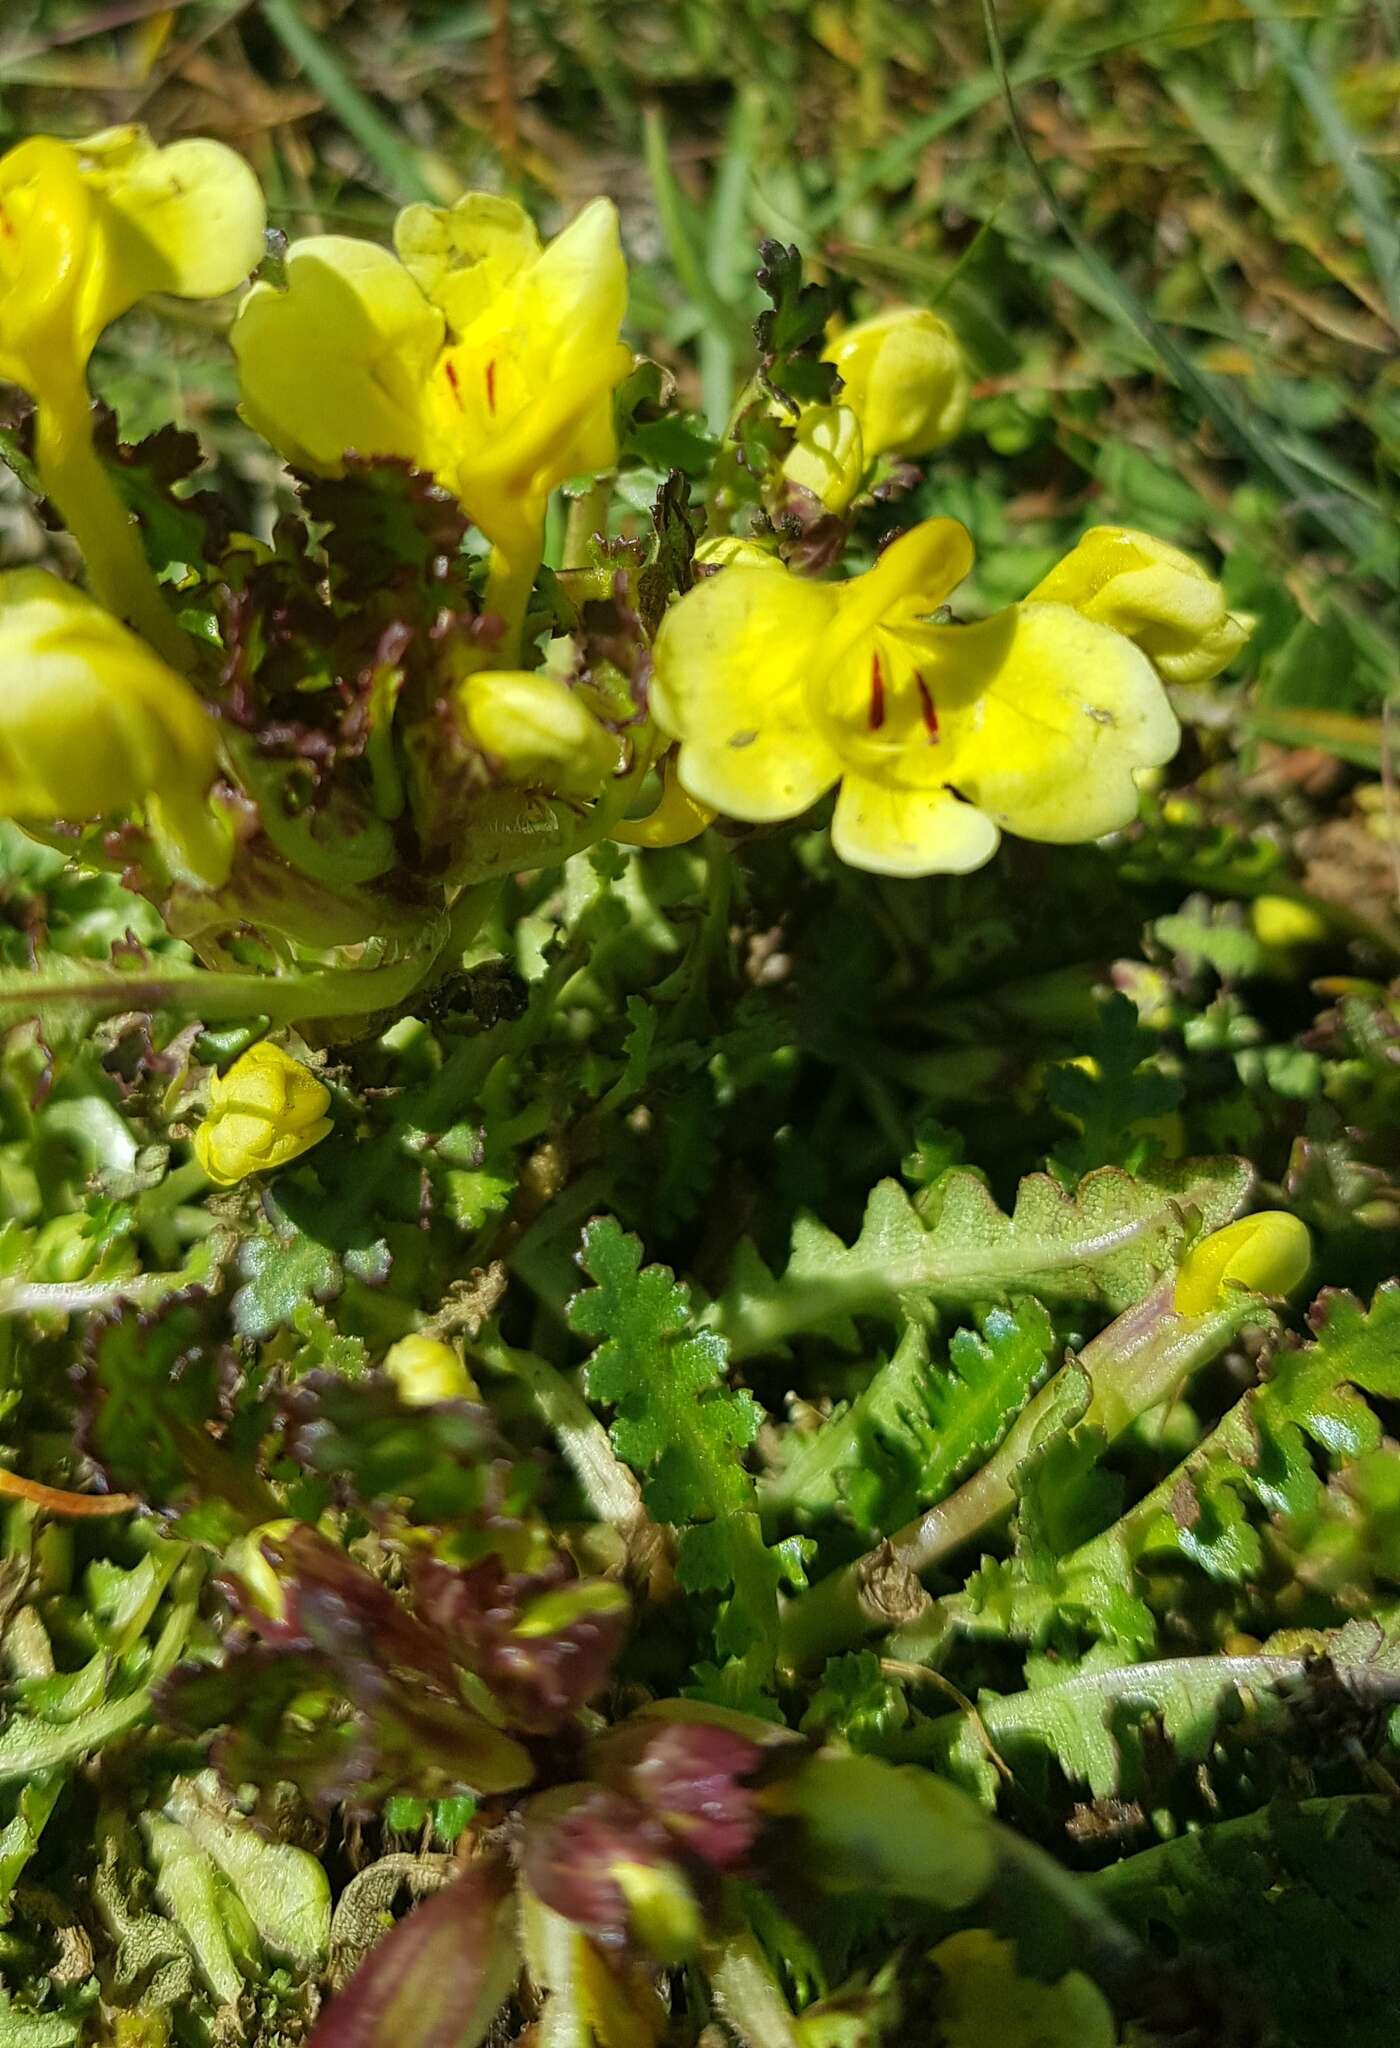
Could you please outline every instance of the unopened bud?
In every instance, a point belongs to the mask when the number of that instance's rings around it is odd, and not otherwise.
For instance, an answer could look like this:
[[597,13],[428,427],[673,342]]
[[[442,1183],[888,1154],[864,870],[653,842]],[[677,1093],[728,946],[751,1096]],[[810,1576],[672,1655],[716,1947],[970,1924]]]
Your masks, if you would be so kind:
[[440,1340],[414,1333],[399,1340],[388,1350],[383,1363],[384,1370],[393,1381],[403,1402],[410,1406],[427,1406],[446,1401],[478,1401],[480,1396],[477,1384],[454,1349]]
[[1188,1254],[1179,1271],[1172,1301],[1178,1315],[1206,1315],[1226,1305],[1226,1287],[1240,1288],[1272,1298],[1284,1298],[1296,1290],[1306,1276],[1312,1257],[1311,1237],[1304,1223],[1287,1212],[1267,1211],[1244,1218],[1206,1236]]

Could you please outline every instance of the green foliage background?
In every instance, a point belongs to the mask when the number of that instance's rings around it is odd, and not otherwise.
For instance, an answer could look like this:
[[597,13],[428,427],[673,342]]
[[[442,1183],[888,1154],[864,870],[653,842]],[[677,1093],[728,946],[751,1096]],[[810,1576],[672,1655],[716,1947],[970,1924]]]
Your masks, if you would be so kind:
[[[384,234],[399,203],[481,184],[516,191],[550,226],[598,190],[618,200],[633,278],[629,338],[675,371],[688,422],[659,421],[622,484],[620,519],[643,531],[660,472],[696,468],[751,366],[758,241],[778,236],[858,311],[894,296],[937,305],[959,329],[977,378],[970,425],[903,507],[965,520],[979,547],[969,610],[1018,598],[1090,522],[1143,526],[1217,563],[1257,633],[1230,679],[1180,699],[1187,740],[1137,827],[1109,850],[1008,847],[979,875],[899,885],[843,872],[811,829],[640,859],[604,846],[556,877],[516,881],[469,961],[422,1019],[330,1055],[337,1134],[252,1206],[206,1201],[183,1155],[205,1063],[233,1056],[251,1025],[75,1018],[62,989],[94,964],[139,956],[176,982],[192,961],[140,901],[9,833],[0,849],[0,1003],[13,1023],[0,1107],[0,1463],[63,1486],[102,1472],[161,1513],[70,1526],[9,1507],[0,1562],[6,1691],[0,1762],[0,2048],[67,2048],[127,2016],[122,2048],[300,2041],[314,2008],[329,1888],[344,1908],[362,1863],[398,1855],[424,1890],[471,1808],[404,1765],[430,1739],[386,1707],[373,1820],[321,1828],[288,1806],[264,1843],[210,1788],[198,1721],[259,1697],[222,1642],[203,1563],[275,1513],[335,1517],[350,1545],[383,1497],[463,1559],[488,1500],[528,1562],[548,1529],[652,1602],[611,1705],[680,1690],[952,1778],[1069,1869],[1158,1954],[1207,1956],[1224,2001],[1122,2038],[1381,2043],[1395,2011],[1397,1596],[1400,1586],[1394,1231],[1400,1220],[1400,831],[1392,759],[1400,261],[1394,205],[1400,42],[1386,7],[1228,0],[1002,0],[1004,67],[971,0],[698,0],[124,7],[14,0],[0,26],[0,142],[128,120],[226,138],[254,161],[281,230]],[[743,1908],[812,2048],[923,2048],[933,2012],[948,2048],[1080,2039],[1080,1989],[1011,1894],[1022,1980],[996,1950],[959,1978],[945,1928],[867,1898],[797,1925],[772,1901]],[[1074,1359],[1240,1196],[1245,1177],[1315,1234],[1312,1312],[1232,1324],[1189,1389],[1109,1430]],[[94,377],[132,439],[173,418],[198,432],[240,521],[268,530],[283,483],[239,422],[218,310],[165,304],[135,313],[104,339]],[[470,1343],[492,1416],[443,1417],[407,1439],[364,1373],[425,1314]],[[922,1608],[896,1583],[881,1627],[848,1598],[868,1557],[998,1458],[1010,1492],[998,1529],[949,1513]],[[273,1705],[240,1721],[239,1778],[311,1778],[335,1759],[287,1751]],[[0,561],[63,555],[4,473]],[[388,1907],[361,1903],[337,1918],[329,1982],[348,1974]],[[370,1697],[372,1668],[292,1672],[315,1698]],[[84,1335],[53,1292],[79,1286],[121,1312]],[[180,1722],[161,1689],[182,1658],[204,1675]],[[713,2016],[695,1988],[675,1997],[693,2034]]]

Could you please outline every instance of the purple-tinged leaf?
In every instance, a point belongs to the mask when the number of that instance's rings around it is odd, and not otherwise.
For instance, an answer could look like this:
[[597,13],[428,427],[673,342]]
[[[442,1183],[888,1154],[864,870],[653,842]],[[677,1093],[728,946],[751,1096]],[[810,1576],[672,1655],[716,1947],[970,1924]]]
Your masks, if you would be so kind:
[[462,1876],[409,1914],[372,1951],[320,2017],[306,2048],[477,2048],[515,1983],[520,1966],[515,1929],[514,1901],[508,1868],[502,1860],[482,1860],[468,1866]]

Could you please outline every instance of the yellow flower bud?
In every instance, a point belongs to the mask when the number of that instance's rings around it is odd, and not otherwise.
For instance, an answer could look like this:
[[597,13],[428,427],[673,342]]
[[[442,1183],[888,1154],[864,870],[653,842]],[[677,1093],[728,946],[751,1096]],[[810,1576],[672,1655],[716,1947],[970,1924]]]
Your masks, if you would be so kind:
[[478,1385],[454,1349],[440,1340],[416,1333],[398,1340],[384,1357],[383,1368],[394,1383],[403,1402],[411,1406],[427,1406],[439,1402],[459,1400],[476,1401],[480,1398]]
[[561,795],[594,796],[618,762],[618,743],[592,715],[580,697],[562,681],[542,672],[498,670],[470,674],[455,687],[454,700],[459,729],[497,768],[503,779],[513,784],[539,787]]
[[839,402],[854,413],[862,437],[866,462],[888,452],[914,456],[932,453],[957,435],[965,420],[970,394],[970,379],[960,345],[949,324],[927,308],[898,307],[845,329],[825,349],[826,360],[834,363],[844,383]]
[[672,1864],[632,1862],[619,1858],[607,1866],[626,1902],[632,1934],[639,1945],[659,1963],[678,1966],[696,1953],[703,1936],[703,1926],[697,1901],[681,1871]]
[[82,820],[144,812],[176,870],[215,885],[227,876],[230,838],[208,806],[209,791],[217,769],[216,727],[195,692],[119,622],[83,593],[40,569],[0,572],[0,668],[6,683],[0,698],[0,811],[19,820]]
[[1248,1216],[1204,1237],[1188,1254],[1178,1273],[1173,1304],[1178,1315],[1207,1315],[1227,1305],[1227,1287],[1241,1288],[1276,1299],[1288,1296],[1303,1282],[1312,1259],[1311,1237],[1304,1223],[1286,1212],[1270,1211]]
[[1230,613],[1221,586],[1189,555],[1141,531],[1104,526],[1092,528],[1031,593],[1031,599],[1071,605],[1086,617],[1112,627],[1139,645],[1167,681],[1181,684],[1205,681],[1223,670],[1249,638],[1253,623],[1246,615]]
[[319,1143],[331,1130],[329,1090],[310,1070],[270,1041],[262,1041],[243,1054],[222,1077],[215,1078],[209,1089],[210,1112],[194,1136],[195,1155],[211,1179],[221,1186],[233,1186],[251,1173],[278,1169]]
[[847,509],[860,489],[866,460],[861,429],[855,413],[845,405],[807,407],[798,419],[794,444],[783,462],[783,475],[789,483],[811,492],[828,512],[839,515]]
[[1279,950],[1315,945],[1326,939],[1329,929],[1326,919],[1313,907],[1290,898],[1276,895],[1265,895],[1255,899],[1251,907],[1251,921],[1255,934],[1264,945]]

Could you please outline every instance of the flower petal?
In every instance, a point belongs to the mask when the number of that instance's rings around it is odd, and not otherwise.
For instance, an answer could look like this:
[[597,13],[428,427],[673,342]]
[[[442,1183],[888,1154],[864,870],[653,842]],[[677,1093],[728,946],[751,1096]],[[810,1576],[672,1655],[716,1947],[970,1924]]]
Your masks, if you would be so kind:
[[461,335],[522,268],[538,258],[541,244],[533,220],[516,201],[493,194],[474,192],[465,195],[450,208],[418,203],[401,210],[394,227],[394,244],[400,258],[427,298],[444,313],[452,330]]
[[631,353],[618,341],[628,285],[615,210],[608,200],[591,203],[535,260],[522,266],[484,301],[456,343],[445,352],[429,401],[458,495],[477,523],[508,554],[535,550],[548,492],[568,476],[610,468],[617,458],[611,392],[630,367]]
[[1180,739],[1177,724],[1151,662],[1130,640],[1066,605],[1026,602],[973,626],[926,630],[926,660],[937,663],[935,687],[950,744],[947,778],[972,802],[985,809],[1001,826],[1023,837],[1059,843],[1083,842],[1124,826],[1138,812],[1134,771],[1169,761]]
[[659,724],[682,742],[677,771],[684,790],[703,804],[749,822],[769,822],[798,815],[839,777],[840,760],[812,721],[804,689],[840,602],[836,588],[804,582],[776,566],[728,568],[698,584],[665,617],[656,641],[652,701]]
[[897,307],[845,330],[825,350],[826,359],[835,364],[843,380],[842,402],[856,412],[868,459],[890,451],[915,456],[933,452],[960,432],[969,403],[970,379],[961,348],[950,326],[930,309]]
[[1132,639],[1149,657],[1167,680],[1178,683],[1201,682],[1219,673],[1250,638],[1251,621],[1229,611],[1221,586],[1188,554],[1138,530],[1102,526],[1091,528],[1030,594],[1033,600],[1069,604]]
[[85,178],[99,197],[99,221],[109,243],[105,262],[93,274],[93,288],[84,307],[85,328],[93,340],[113,318],[151,291],[191,298],[214,297],[235,289],[257,265],[264,254],[265,203],[256,178],[247,161],[219,141],[192,137],[158,149],[145,130],[134,125],[105,131],[77,144]]
[[909,877],[939,872],[966,873],[984,864],[996,850],[1000,835],[994,822],[972,804],[962,802],[947,788],[915,789],[848,773],[841,784],[832,824],[832,847],[846,864],[880,874]]
[[422,392],[443,338],[444,320],[396,257],[367,240],[325,235],[297,242],[288,256],[286,289],[257,284],[242,305],[231,336],[239,365],[244,415],[290,462],[319,470],[338,471],[346,454],[401,456],[431,469],[436,448],[421,411]]

